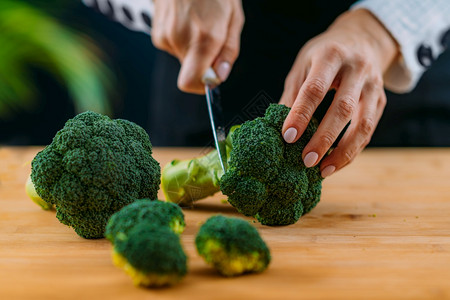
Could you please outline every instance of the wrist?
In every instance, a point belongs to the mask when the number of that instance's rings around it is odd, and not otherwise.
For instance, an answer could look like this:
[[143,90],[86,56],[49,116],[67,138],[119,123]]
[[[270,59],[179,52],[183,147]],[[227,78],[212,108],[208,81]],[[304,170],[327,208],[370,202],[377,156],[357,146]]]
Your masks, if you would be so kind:
[[396,59],[400,52],[399,50],[399,46],[395,39],[379,20],[369,11],[365,9],[358,9],[346,12],[337,18],[332,26],[343,27],[357,32],[364,40],[368,42],[370,47],[376,51],[382,72],[384,73]]

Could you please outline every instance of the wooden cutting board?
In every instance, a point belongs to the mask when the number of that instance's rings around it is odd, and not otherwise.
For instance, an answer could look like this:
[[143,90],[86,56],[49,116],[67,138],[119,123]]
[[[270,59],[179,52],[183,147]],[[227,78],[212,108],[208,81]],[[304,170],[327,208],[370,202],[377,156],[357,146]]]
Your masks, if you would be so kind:
[[[77,236],[72,229],[59,223],[54,212],[43,211],[28,199],[23,187],[30,169],[29,163],[40,147],[2,147],[0,151],[0,299],[245,299],[439,299],[450,298],[450,149],[373,149],[364,151],[352,165],[325,180],[322,199],[316,208],[294,225],[282,227],[268,227],[254,223],[270,247],[273,259],[271,265],[264,273],[224,279],[202,261],[194,249],[194,238],[200,224],[210,216],[219,213],[232,216],[240,216],[232,207],[219,201],[226,198],[220,193],[197,204],[192,209],[184,209],[187,225],[182,240],[189,259],[189,273],[181,283],[171,288],[152,290],[135,287],[125,273],[113,266],[110,257],[111,246],[107,240],[86,240]],[[155,157],[163,165],[174,158],[189,158],[201,154],[203,149],[155,148]]]

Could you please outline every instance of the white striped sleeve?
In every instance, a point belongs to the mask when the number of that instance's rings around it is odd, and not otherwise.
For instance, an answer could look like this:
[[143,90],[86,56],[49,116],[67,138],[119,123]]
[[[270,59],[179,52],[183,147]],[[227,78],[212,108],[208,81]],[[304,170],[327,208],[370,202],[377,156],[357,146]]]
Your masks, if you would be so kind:
[[131,30],[135,31],[139,31],[150,34],[151,28],[151,18],[154,8],[152,0],[81,0],[85,5],[97,10],[103,14],[122,24]]
[[394,92],[402,93],[410,91],[414,88],[420,78],[426,69],[429,68],[441,53],[450,47],[450,0],[362,0],[353,5],[351,9],[365,8],[375,15],[396,40],[400,47],[401,55],[397,61],[390,68],[385,75],[385,84],[386,88]]

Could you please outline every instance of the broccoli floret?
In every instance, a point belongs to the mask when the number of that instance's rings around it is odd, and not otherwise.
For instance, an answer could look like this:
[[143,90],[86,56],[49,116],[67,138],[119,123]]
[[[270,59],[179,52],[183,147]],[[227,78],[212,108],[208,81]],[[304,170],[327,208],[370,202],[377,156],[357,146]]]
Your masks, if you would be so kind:
[[57,218],[64,224],[73,227],[77,234],[85,238],[103,238],[106,224],[110,216],[121,208],[137,199],[147,198],[156,200],[160,182],[160,167],[158,162],[152,158],[152,145],[146,132],[138,125],[130,121],[118,119],[113,121],[108,117],[89,111],[80,114],[67,121],[64,127],[55,136],[51,144],[36,155],[32,162],[32,170],[31,177],[37,193],[42,199],[50,205],[55,205]]
[[180,207],[173,203],[156,200],[142,199],[128,205],[112,215],[107,224],[105,233],[105,237],[113,243],[114,243],[116,238],[126,237],[131,229],[142,222],[157,226],[166,226],[168,227],[177,234],[181,234],[184,230],[185,226],[184,216]]
[[281,134],[281,127],[290,109],[283,105],[272,104],[266,111],[265,117],[246,122],[236,129],[233,135],[231,155],[228,164],[229,168],[220,180],[220,186],[223,193],[229,197],[229,202],[243,214],[256,217],[263,225],[287,225],[295,223],[302,215],[310,211],[320,199],[322,177],[320,175],[319,167],[306,168],[301,158],[303,149],[317,128],[317,122],[313,121],[309,123],[304,135],[294,144],[286,144]]
[[244,219],[225,217],[221,215],[216,215],[208,219],[201,227],[196,237],[195,243],[198,253],[204,258],[207,263],[212,265],[218,272],[225,276],[236,276],[244,273],[255,272],[261,272],[265,270],[270,262],[271,258],[269,250],[267,246],[260,236],[257,230]]
[[123,269],[132,279],[135,285],[139,285],[147,287],[157,287],[175,284],[181,280],[187,273],[187,257],[181,245],[179,236],[166,226],[150,225],[145,221],[139,223],[120,238],[116,238],[113,245],[113,261],[116,266]]

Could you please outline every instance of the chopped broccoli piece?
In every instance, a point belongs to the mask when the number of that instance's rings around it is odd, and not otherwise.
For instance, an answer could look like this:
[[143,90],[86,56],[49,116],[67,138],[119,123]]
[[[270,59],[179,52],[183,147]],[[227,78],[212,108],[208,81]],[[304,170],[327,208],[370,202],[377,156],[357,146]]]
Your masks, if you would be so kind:
[[45,202],[56,207],[56,215],[60,222],[72,227],[79,236],[86,238],[103,238],[106,224],[110,216],[124,206],[138,199],[145,198],[156,199],[160,181],[160,165],[152,156],[152,146],[148,136],[144,129],[132,122],[120,119],[112,120],[108,117],[89,111],[80,114],[67,121],[64,127],[55,136],[51,144],[36,155],[32,162],[32,170],[31,177],[37,193]]
[[113,261],[116,266],[123,269],[132,279],[135,285],[139,285],[147,287],[157,287],[176,284],[187,274],[187,258],[181,245],[179,236],[172,231],[169,227],[155,225],[150,227],[148,222],[140,222],[120,238],[114,239],[113,257]]
[[105,237],[113,243],[114,243],[116,238],[126,237],[128,233],[136,224],[145,223],[158,226],[166,226],[168,227],[177,234],[181,234],[184,230],[185,226],[184,216],[179,206],[173,203],[156,200],[142,199],[128,205],[112,215],[107,224],[105,233]]
[[270,262],[271,258],[269,250],[267,246],[260,236],[257,230],[253,226],[243,219],[225,217],[221,215],[216,215],[208,219],[201,227],[196,237],[195,243],[198,253],[221,274],[225,276],[236,276],[244,273],[255,272],[261,272],[265,270]]

